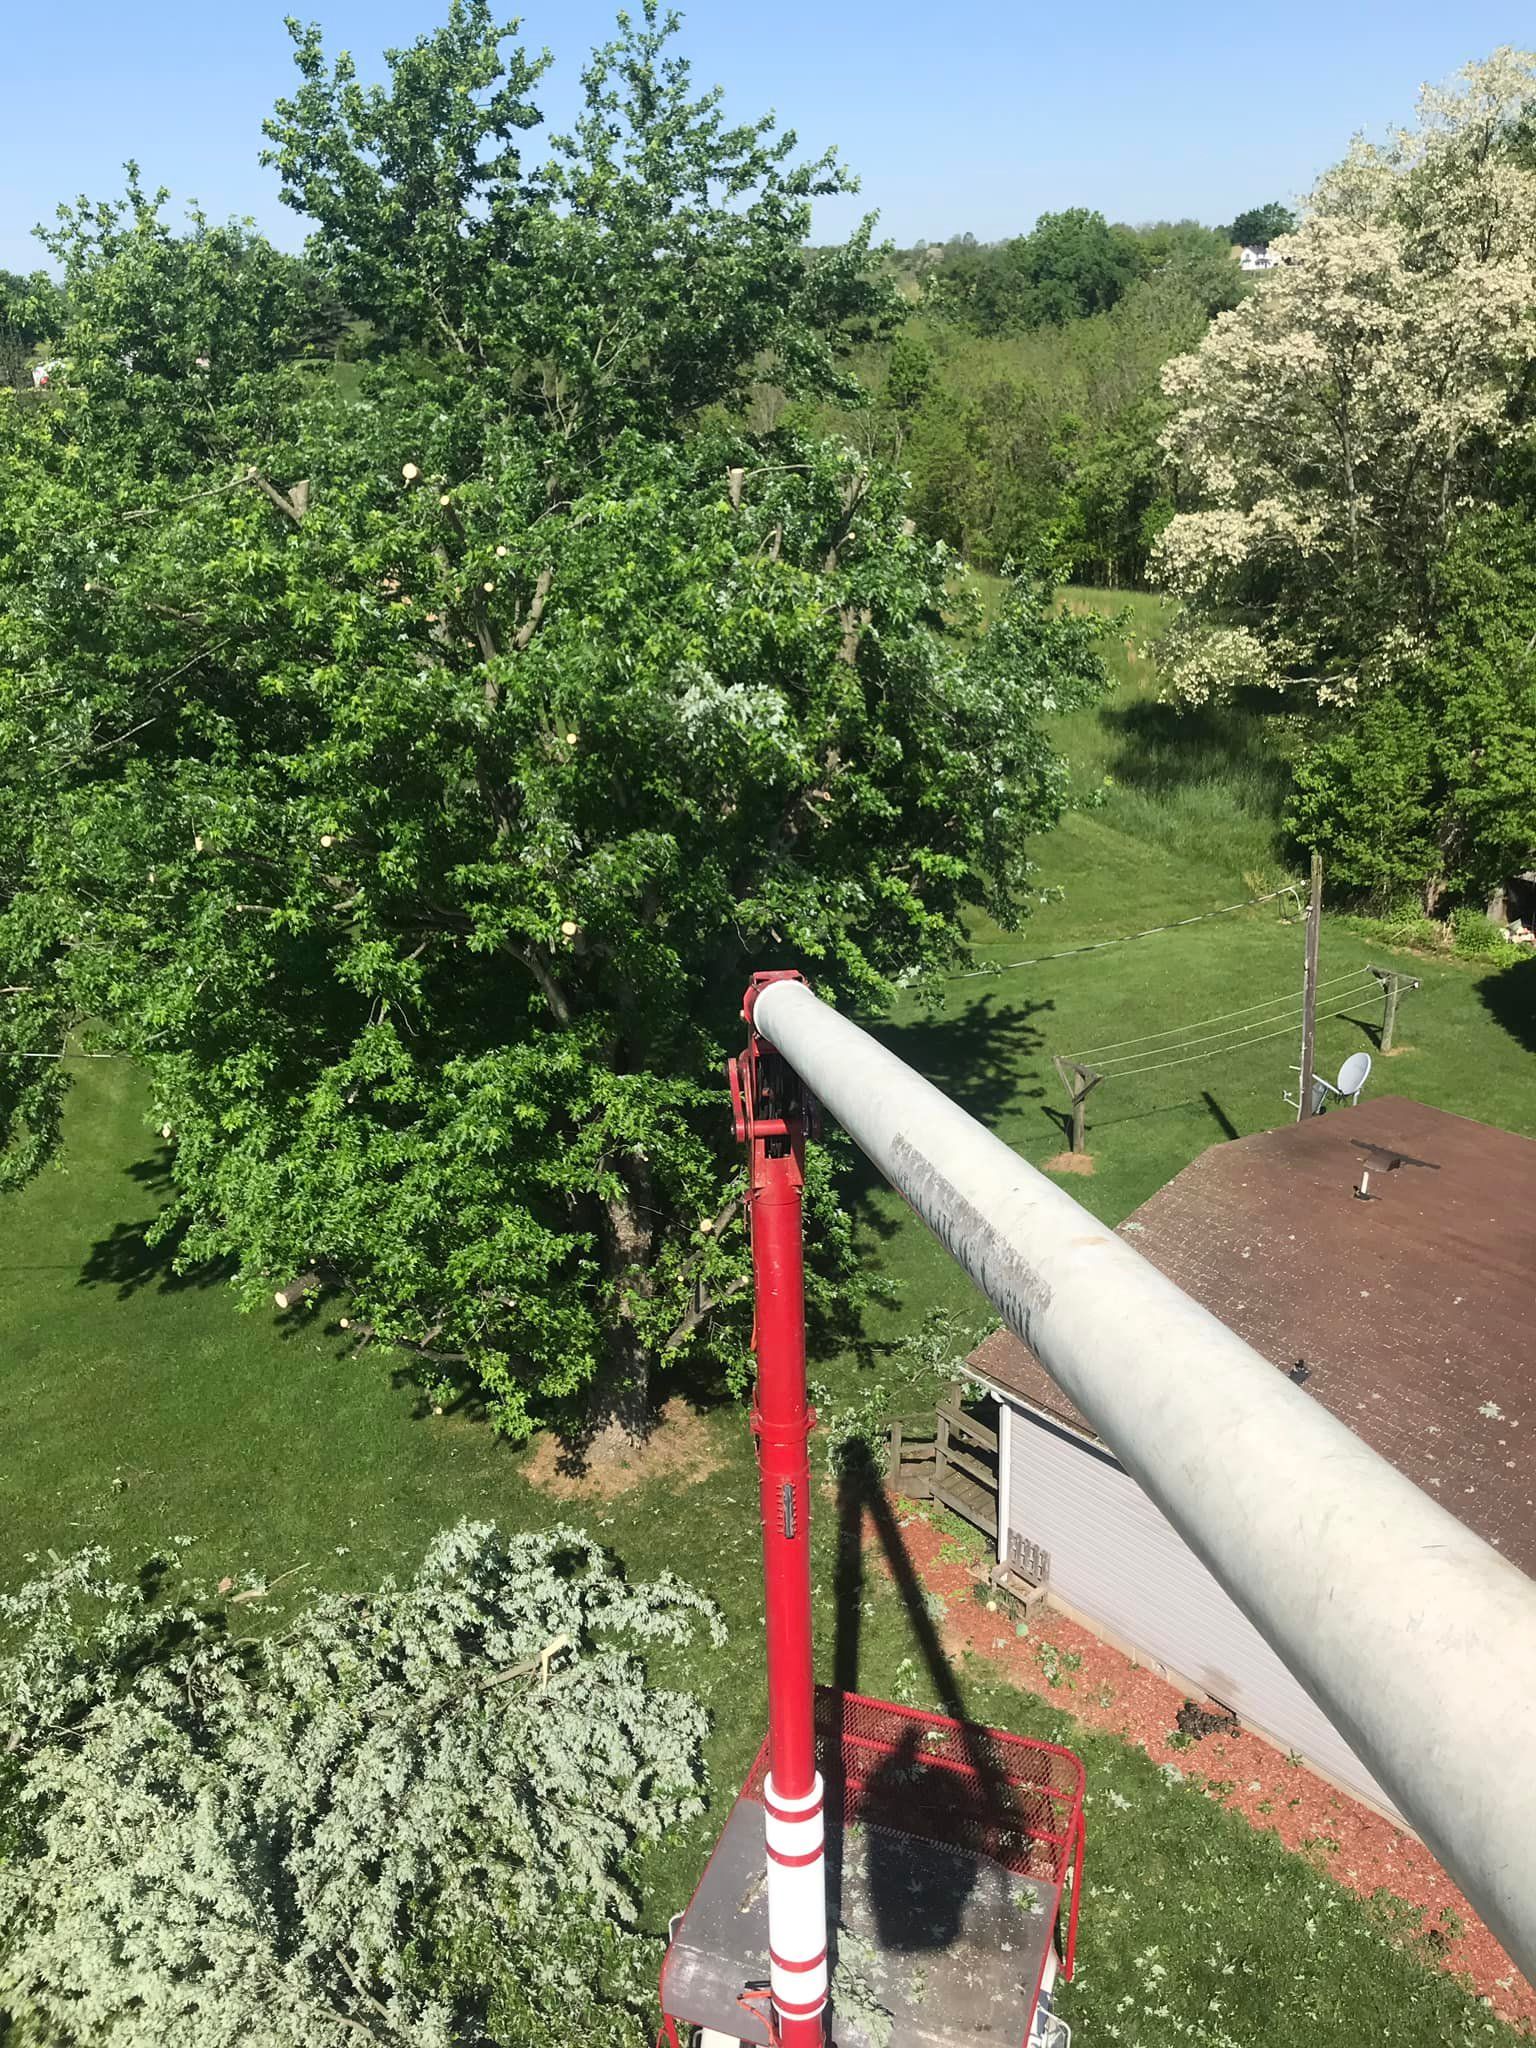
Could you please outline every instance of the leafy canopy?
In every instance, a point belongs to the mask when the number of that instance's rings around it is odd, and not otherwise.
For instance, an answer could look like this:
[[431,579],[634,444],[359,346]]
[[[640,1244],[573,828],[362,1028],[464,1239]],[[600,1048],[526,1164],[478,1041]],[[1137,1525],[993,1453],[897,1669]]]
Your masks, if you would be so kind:
[[857,188],[832,151],[798,163],[793,131],[776,136],[772,119],[728,125],[718,89],[694,96],[688,63],[670,48],[678,20],[650,3],[583,71],[581,109],[573,131],[552,137],[550,159],[529,170],[515,140],[543,120],[530,96],[552,60],[503,47],[518,25],[493,19],[487,0],[453,0],[445,28],[387,56],[390,85],[362,88],[346,53],[327,70],[319,30],[290,23],[302,85],[268,120],[266,161],[280,172],[284,202],[318,225],[312,249],[349,305],[385,332],[491,376],[498,396],[563,441],[587,448],[623,428],[664,435],[710,406],[738,400],[751,377],[778,381],[788,392],[838,383],[838,342],[879,325],[888,297],[868,276],[868,223],[847,246],[804,258],[813,199]]
[[1136,235],[1129,228],[1109,225],[1100,212],[1075,207],[1059,213],[1043,213],[1030,233],[996,246],[961,246],[932,274],[927,295],[935,309],[958,318],[986,335],[1064,322],[1110,309],[1142,273],[1142,256]]
[[[696,98],[654,7],[592,60],[581,121],[534,172],[510,155],[540,69],[470,0],[367,90],[298,32],[299,88],[268,129],[289,196],[318,222],[306,260],[379,329],[347,389],[308,347],[309,294],[258,237],[195,219],[183,235],[131,184],[127,208],[68,215],[69,369],[41,406],[0,405],[1,940],[27,993],[0,997],[0,1081],[10,1089],[12,1169],[30,1168],[52,1138],[59,1068],[40,1061],[80,1022],[148,1067],[177,1192],[163,1220],[186,1262],[231,1256],[253,1304],[302,1274],[342,1297],[355,1333],[405,1343],[480,1386],[499,1425],[517,1432],[588,1399],[633,1420],[653,1364],[694,1350],[739,1367],[745,1270],[718,1070],[749,969],[803,963],[827,993],[866,1003],[961,956],[968,905],[1015,920],[1033,888],[1026,843],[1066,801],[1044,720],[1099,681],[1090,628],[1022,585],[985,637],[950,596],[953,558],[911,532],[903,478],[834,438],[745,432],[725,410],[770,363],[787,387],[846,393],[842,358],[884,302],[865,274],[864,243],[806,258],[810,197],[843,175],[826,159],[798,167],[766,125],[724,127],[715,95]],[[825,1244],[847,1253],[824,1180],[813,1191]]]
[[1432,912],[1446,895],[1485,898],[1510,876],[1536,864],[1536,537],[1526,512],[1486,508],[1465,522],[1435,578],[1442,623],[1433,655],[1361,706],[1358,715],[1318,738],[1299,762],[1289,825],[1302,842],[1319,847],[1337,880],[1387,899],[1412,890]]

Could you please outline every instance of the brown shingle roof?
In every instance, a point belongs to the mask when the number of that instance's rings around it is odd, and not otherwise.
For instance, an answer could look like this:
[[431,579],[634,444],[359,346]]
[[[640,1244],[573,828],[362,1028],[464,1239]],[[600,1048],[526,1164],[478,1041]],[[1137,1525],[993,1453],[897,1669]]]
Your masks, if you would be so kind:
[[[1392,1463],[1527,1572],[1536,1572],[1536,1142],[1402,1098],[1388,1097],[1210,1148],[1120,1226],[1136,1249],[1283,1370],[1305,1363],[1305,1389]],[[1000,1330],[972,1355],[980,1376],[1091,1435],[1092,1431],[1017,1337]],[[1369,1168],[1371,1201],[1354,1197],[1362,1167]]]

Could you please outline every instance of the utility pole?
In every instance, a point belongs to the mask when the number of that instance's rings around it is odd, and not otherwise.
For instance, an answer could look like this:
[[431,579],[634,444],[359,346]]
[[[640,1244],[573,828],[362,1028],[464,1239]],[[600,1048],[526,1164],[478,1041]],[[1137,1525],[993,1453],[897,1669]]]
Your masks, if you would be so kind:
[[1322,864],[1320,855],[1313,851],[1310,866],[1310,887],[1306,929],[1300,1083],[1298,1106],[1298,1122],[1313,1115],[1313,1085],[1315,1062],[1315,1036],[1322,886]]
[[1395,1025],[1399,996],[1402,989],[1418,990],[1421,984],[1420,980],[1394,971],[1371,967],[1367,970],[1381,983],[1384,996],[1384,1013],[1377,1049],[1384,1055],[1392,1051]]
[[1071,1106],[1070,1149],[1074,1154],[1085,1150],[1085,1102],[1088,1095],[1105,1077],[1096,1070],[1058,1055],[1053,1057],[1053,1063],[1069,1098]]

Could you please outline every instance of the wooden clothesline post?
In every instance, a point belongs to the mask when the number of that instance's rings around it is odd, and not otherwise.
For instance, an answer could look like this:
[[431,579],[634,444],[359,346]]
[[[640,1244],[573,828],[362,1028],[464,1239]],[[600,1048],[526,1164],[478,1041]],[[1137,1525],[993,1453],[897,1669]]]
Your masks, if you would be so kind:
[[1381,983],[1384,997],[1384,1010],[1378,1048],[1384,1056],[1392,1051],[1397,1009],[1400,993],[1404,989],[1417,990],[1422,986],[1419,979],[1395,971],[1378,969],[1372,966],[1367,970]]
[[1077,1153],[1085,1150],[1084,1107],[1087,1095],[1106,1077],[1090,1067],[1057,1055],[1052,1058],[1058,1075],[1068,1094],[1071,1106],[1070,1151]]

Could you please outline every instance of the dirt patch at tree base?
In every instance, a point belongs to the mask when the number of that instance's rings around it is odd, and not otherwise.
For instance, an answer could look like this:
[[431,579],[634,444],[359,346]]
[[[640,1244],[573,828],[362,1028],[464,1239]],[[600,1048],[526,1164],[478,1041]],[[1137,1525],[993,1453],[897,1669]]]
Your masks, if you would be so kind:
[[723,1462],[707,1424],[682,1398],[675,1396],[664,1405],[652,1429],[642,1441],[622,1451],[593,1459],[585,1449],[548,1431],[533,1437],[522,1475],[535,1487],[558,1500],[608,1501],[634,1487],[665,1477],[672,1486],[696,1486],[722,1468]]
[[1047,1172],[1091,1176],[1095,1169],[1093,1157],[1089,1154],[1067,1151],[1054,1156],[1044,1162],[1043,1170]]

